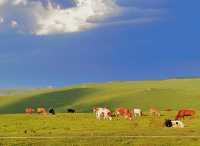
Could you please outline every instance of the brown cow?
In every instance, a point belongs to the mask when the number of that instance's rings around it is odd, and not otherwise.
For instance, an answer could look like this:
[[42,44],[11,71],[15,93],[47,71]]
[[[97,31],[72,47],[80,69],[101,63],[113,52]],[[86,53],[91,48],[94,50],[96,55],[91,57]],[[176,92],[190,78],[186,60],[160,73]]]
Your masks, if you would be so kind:
[[185,116],[193,116],[191,117],[195,116],[196,112],[194,110],[190,109],[182,109],[180,110],[179,110],[177,114],[175,119],[178,120],[182,119],[183,117],[183,120]]
[[150,108],[150,112],[149,110],[150,114],[150,115],[157,116],[159,117],[160,115],[160,111],[158,109],[154,108]]
[[31,107],[27,107],[25,110],[25,113],[30,114],[31,114],[36,111]]
[[37,108],[37,113],[42,114],[47,114],[47,112],[45,108],[41,107],[39,108]]
[[129,118],[127,119],[132,120],[132,116],[133,118],[132,114],[131,110],[130,110],[126,108],[117,108],[115,111],[116,117],[122,116],[126,118],[126,119]]

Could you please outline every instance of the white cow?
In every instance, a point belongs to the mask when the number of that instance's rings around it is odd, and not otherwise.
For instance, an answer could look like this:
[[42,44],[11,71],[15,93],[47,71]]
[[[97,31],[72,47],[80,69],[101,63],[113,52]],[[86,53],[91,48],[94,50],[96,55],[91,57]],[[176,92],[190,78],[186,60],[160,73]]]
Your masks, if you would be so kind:
[[138,117],[137,116],[139,117],[142,116],[142,110],[138,108],[134,108],[133,111],[134,117]]
[[103,118],[106,119],[112,120],[112,112],[107,108],[94,108],[93,111],[94,112],[96,113],[96,117],[99,121],[101,118],[102,116]]
[[177,120],[173,120],[171,121],[172,123],[172,127],[175,128],[184,128],[184,125],[182,121]]

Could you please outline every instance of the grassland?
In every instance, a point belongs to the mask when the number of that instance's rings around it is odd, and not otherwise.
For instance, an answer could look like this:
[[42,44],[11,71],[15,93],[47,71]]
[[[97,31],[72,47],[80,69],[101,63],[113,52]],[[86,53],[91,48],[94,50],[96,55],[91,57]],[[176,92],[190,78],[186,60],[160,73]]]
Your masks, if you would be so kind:
[[[0,90],[0,137],[6,137],[4,138],[0,138],[0,145],[17,145],[21,146],[26,145],[34,145],[38,146],[51,145],[53,146],[58,145],[89,145],[93,146],[100,145],[105,146],[109,145],[116,146],[120,145],[143,146],[196,146],[200,145],[200,119],[198,115],[195,119],[185,119],[183,123],[187,126],[183,129],[164,128],[163,123],[164,119],[169,118],[174,119],[177,110],[184,107],[193,108],[200,112],[200,79],[170,79],[172,80],[148,81],[139,81],[113,82],[97,84],[85,84],[74,86],[61,88],[45,89],[8,90]],[[148,115],[148,109],[151,107],[156,107],[163,111],[161,118],[154,118],[150,116],[144,116],[144,117],[130,121],[125,120],[101,121],[96,120],[94,115],[91,113],[91,109],[95,106],[106,106],[113,110],[117,107],[126,107],[130,108],[137,107],[142,108],[146,113]],[[49,115],[45,116],[35,114],[33,115],[24,115],[24,109],[29,106],[36,108],[41,106],[47,108],[54,107],[58,114],[54,116]],[[79,113],[75,114],[65,114],[67,108],[74,108]],[[166,137],[147,137],[149,136],[168,136]],[[166,112],[165,109],[171,109],[171,112]],[[134,137],[136,136],[148,136],[146,137]],[[193,137],[183,137],[185,136],[195,136]],[[17,136],[17,139],[13,138]]]
[[194,109],[200,110],[200,79],[170,79],[172,80],[148,81],[140,81],[118,82],[114,82],[98,84],[86,84],[75,86],[62,88],[48,89],[39,89],[12,91],[7,91],[0,96],[0,113],[23,113],[25,108],[28,106],[36,107],[43,106],[47,108],[51,107],[55,108],[57,112],[66,112],[66,108],[74,108],[78,112],[90,112],[93,106],[107,106],[113,109],[120,106],[132,108],[133,107],[139,107],[143,109],[143,110],[147,110],[151,107],[156,107],[162,110],[170,108],[171,109],[176,110],[180,108],[187,107],[196,108]]
[[[200,137],[182,137],[185,136],[200,136],[200,120],[199,116],[194,119],[185,119],[184,122],[186,127],[182,129],[166,128],[162,125],[165,118],[173,118],[175,113],[173,112],[162,112],[162,116],[159,118],[154,118],[150,116],[146,116],[139,118],[135,119],[132,121],[121,119],[119,120],[115,119],[111,121],[102,120],[100,121],[95,119],[95,115],[91,114],[57,114],[56,116],[31,115],[20,114],[2,115],[0,117],[0,137],[19,137],[17,138],[6,139],[4,138],[0,138],[0,145],[9,145],[11,146],[16,145],[23,146],[27,145],[40,146],[53,146],[57,145],[61,146],[65,145],[88,146],[145,146],[200,146]],[[169,137],[148,137],[150,136],[171,136]],[[146,137],[134,137],[136,136],[148,136]]]

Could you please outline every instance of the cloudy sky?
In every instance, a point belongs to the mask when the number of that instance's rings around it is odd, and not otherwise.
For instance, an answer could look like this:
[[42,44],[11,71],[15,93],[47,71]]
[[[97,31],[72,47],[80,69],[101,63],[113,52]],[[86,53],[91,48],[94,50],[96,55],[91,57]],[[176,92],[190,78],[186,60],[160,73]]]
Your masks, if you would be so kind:
[[20,87],[59,86],[78,84],[88,82],[103,82],[115,80],[131,80],[160,79],[177,76],[200,76],[200,43],[199,36],[200,32],[199,9],[200,1],[183,0],[185,1],[173,0],[0,0],[0,88]]

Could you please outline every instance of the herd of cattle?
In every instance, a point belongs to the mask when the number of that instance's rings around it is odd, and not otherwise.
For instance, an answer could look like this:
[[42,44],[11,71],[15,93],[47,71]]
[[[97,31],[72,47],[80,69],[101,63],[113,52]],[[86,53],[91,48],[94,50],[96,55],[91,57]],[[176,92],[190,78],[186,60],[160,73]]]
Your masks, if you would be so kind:
[[[93,111],[96,115],[96,117],[99,121],[101,118],[111,120],[115,117],[118,119],[120,118],[118,117],[123,117],[126,119],[132,120],[134,118],[144,116],[144,114],[141,109],[137,108],[135,108],[132,110],[131,110],[127,108],[117,108],[114,112],[110,112],[112,111],[108,108],[106,107],[101,108],[101,107],[99,108],[93,108]],[[167,127],[180,128],[184,128],[184,125],[182,121],[181,120],[185,118],[183,117],[189,116],[194,117],[196,113],[195,110],[189,109],[182,109],[180,110],[179,110],[174,120],[166,119],[164,123],[165,126]],[[55,111],[54,108],[50,108],[49,111],[42,107],[36,109],[36,110],[31,107],[29,107],[25,109],[25,112],[28,114],[36,113],[46,115],[49,113],[50,114],[55,115]],[[155,108],[150,108],[149,113],[151,116],[158,117],[161,115],[159,110]],[[67,109],[67,112],[70,113],[75,113],[75,110],[73,109]]]
[[35,113],[47,115],[49,113],[53,115],[55,115],[55,110],[52,108],[51,108],[47,111],[45,108],[41,107],[36,109],[36,110],[31,107],[29,107],[25,109],[25,111],[27,114],[31,114],[37,112]]
[[[136,117],[140,117],[144,115],[144,114],[141,109],[135,108],[132,110],[131,110],[127,108],[117,108],[112,114],[111,110],[105,107],[103,108],[94,108],[93,111],[94,112],[96,113],[96,117],[99,121],[101,118],[106,119],[112,120],[113,115],[114,116],[118,118],[120,117],[118,116],[125,117],[123,118],[131,120]],[[182,121],[181,120],[185,118],[183,117],[189,116],[194,117],[196,113],[194,110],[190,109],[183,109],[179,110],[175,118],[175,120],[166,119],[164,123],[165,126],[167,127],[180,128],[184,128],[184,125]],[[159,117],[161,115],[159,110],[155,108],[150,108],[149,112],[150,114],[151,115],[155,117],[155,116]]]
[[[25,110],[25,113],[30,114],[36,113],[45,115],[50,114],[55,115],[56,113],[55,114],[55,109],[53,108],[51,108],[47,110],[43,107],[37,108],[36,110],[31,107],[27,107]],[[67,112],[70,113],[75,113],[75,110],[73,109],[67,109]]]

